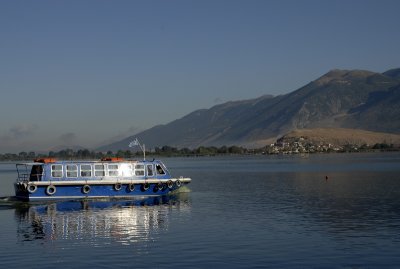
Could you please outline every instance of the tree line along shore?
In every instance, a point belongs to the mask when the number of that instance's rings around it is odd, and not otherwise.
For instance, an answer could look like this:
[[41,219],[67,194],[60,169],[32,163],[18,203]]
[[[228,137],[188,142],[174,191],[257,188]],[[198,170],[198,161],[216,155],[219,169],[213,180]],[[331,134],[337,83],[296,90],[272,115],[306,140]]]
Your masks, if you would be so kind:
[[[240,146],[224,146],[218,147],[212,146],[208,147],[202,146],[194,149],[184,148],[180,149],[175,147],[168,146],[158,147],[146,151],[146,156],[177,157],[206,156],[233,155],[258,155],[281,154],[301,154],[324,153],[338,153],[363,152],[400,151],[400,145],[382,143],[378,143],[373,145],[350,145],[337,146],[330,144],[322,144],[316,145],[308,143],[304,144],[298,141],[287,142],[280,141],[260,148],[250,149]],[[0,154],[0,161],[12,161],[33,160],[37,158],[44,158],[48,157],[68,160],[77,159],[100,159],[106,157],[117,157],[131,159],[140,158],[144,155],[141,151],[119,150],[115,152],[111,151],[103,152],[84,149],[74,150],[68,149],[57,151],[51,151],[47,153],[37,153],[33,151],[26,152],[24,151],[17,153],[8,153]]]

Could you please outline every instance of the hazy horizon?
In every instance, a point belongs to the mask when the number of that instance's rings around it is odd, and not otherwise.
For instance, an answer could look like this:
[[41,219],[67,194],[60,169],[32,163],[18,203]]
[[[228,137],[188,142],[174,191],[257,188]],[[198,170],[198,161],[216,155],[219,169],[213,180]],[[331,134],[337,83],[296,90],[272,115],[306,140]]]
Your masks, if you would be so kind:
[[61,146],[70,147],[75,145],[91,148],[118,140],[159,124],[166,124],[193,111],[229,101],[257,98],[267,94],[276,95],[290,93],[332,69],[362,69],[380,73],[400,66],[400,37],[398,33],[400,2],[391,0],[377,1],[222,1],[49,1],[0,1],[0,75],[0,115],[0,153],[26,151],[47,151]]

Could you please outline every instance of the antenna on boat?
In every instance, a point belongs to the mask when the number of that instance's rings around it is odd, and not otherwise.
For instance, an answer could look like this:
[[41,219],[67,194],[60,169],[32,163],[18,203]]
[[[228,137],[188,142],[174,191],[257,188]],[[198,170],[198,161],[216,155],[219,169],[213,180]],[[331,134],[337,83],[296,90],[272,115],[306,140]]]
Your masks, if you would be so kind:
[[143,153],[143,160],[145,160],[145,144],[140,144],[139,140],[138,139],[137,137],[136,139],[130,142],[128,146],[132,148],[132,147],[137,146],[139,146]]

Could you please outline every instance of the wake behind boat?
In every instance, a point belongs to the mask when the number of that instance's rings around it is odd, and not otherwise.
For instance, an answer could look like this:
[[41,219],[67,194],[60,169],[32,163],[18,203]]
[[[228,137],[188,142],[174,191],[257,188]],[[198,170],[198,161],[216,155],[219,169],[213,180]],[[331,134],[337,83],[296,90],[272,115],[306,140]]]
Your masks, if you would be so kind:
[[67,199],[96,198],[114,197],[121,198],[139,196],[153,196],[164,195],[181,187],[182,186],[191,182],[191,178],[173,178],[163,163],[159,160],[147,161],[125,160],[121,158],[105,158],[98,161],[61,161],[51,158],[42,158],[29,163],[22,163],[16,164],[18,176],[17,180],[14,185],[16,198],[28,201],[37,200]]

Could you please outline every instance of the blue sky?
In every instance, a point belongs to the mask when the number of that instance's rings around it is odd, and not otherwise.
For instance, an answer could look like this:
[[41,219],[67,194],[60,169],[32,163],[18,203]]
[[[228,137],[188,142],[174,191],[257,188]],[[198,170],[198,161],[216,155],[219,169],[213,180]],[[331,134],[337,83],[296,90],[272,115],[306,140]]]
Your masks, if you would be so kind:
[[79,145],[90,148],[116,139],[125,137],[158,124],[165,124],[198,109],[205,108],[227,101],[255,98],[265,94],[284,94],[295,90],[332,69],[362,69],[379,72],[400,66],[400,1],[379,0],[314,1],[221,1],[171,1],[72,1],[33,1],[5,0],[0,3],[0,152],[46,151],[59,146]]

